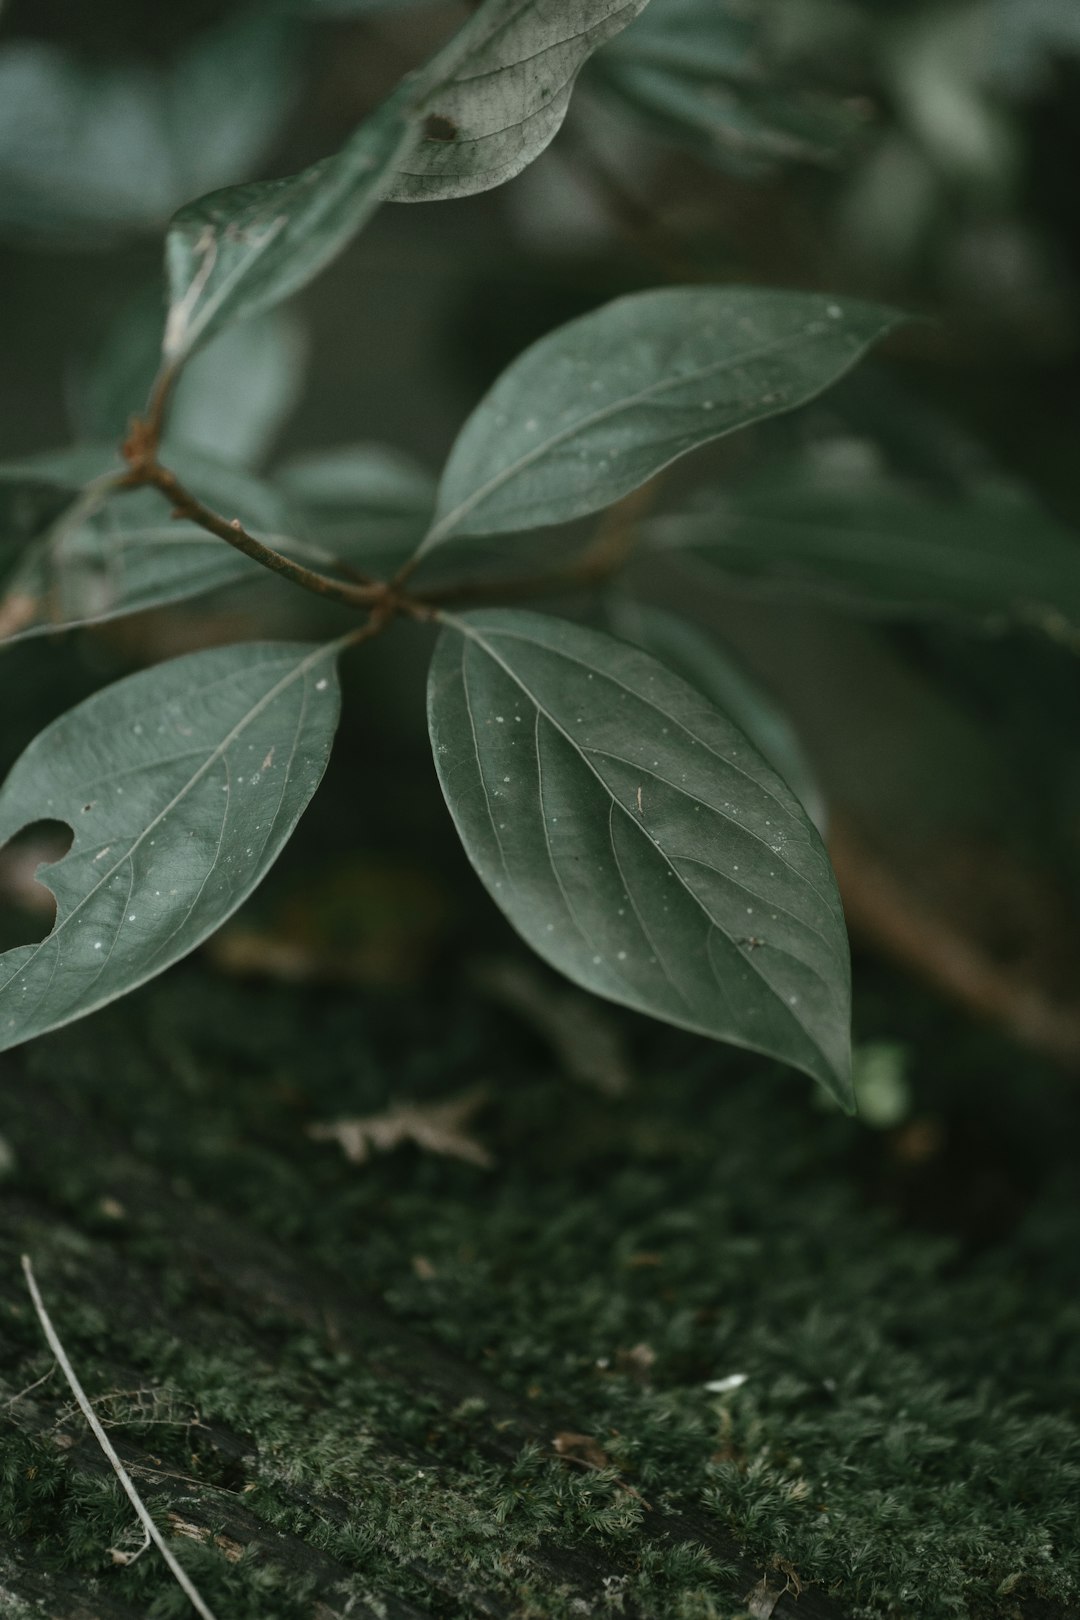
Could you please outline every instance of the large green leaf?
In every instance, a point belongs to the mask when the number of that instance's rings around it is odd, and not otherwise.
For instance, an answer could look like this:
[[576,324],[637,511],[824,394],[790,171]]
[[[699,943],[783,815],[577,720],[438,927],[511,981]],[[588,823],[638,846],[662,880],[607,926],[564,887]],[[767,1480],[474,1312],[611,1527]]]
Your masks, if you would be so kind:
[[[10,640],[107,620],[216,590],[238,581],[260,579],[260,566],[190,521],[174,519],[162,494],[151,488],[120,490],[101,488],[97,499],[90,493],[70,491],[67,505],[21,554],[5,578],[0,605],[0,640]],[[223,515],[237,517],[258,537],[302,560],[322,564],[329,560],[327,552],[292,537],[295,531],[288,505],[279,492],[242,470],[173,448],[169,460],[185,485]]]
[[591,991],[686,1028],[780,1057],[813,1075],[846,1104],[850,1102],[849,967],[843,917],[833,875],[819,837],[789,790],[719,709],[649,656],[598,632],[532,613],[495,609],[445,620],[429,681],[429,724],[438,774],[453,817],[473,865],[512,924],[546,960]]
[[69,823],[75,840],[63,859],[38,871],[58,900],[56,922],[45,940],[0,955],[0,1050],[93,1011],[152,977],[195,948],[241,904],[276,859],[322,777],[336,726],[340,699],[334,664],[339,645],[251,644],[199,652],[141,672],[101,691],[53,723],[23,752],[0,791],[0,845],[42,817]]
[[827,821],[825,801],[812,766],[791,721],[778,703],[718,640],[679,617],[620,593],[611,602],[606,619],[613,633],[639,646],[706,696],[735,723],[796,796],[823,838]]
[[286,179],[228,188],[196,200],[174,216],[165,246],[169,306],[163,345],[164,364],[171,369],[226,323],[256,314],[283,300],[313,278],[345,245],[382,201],[388,178],[421,135],[408,99],[399,92],[356,132],[338,153]]
[[739,427],[800,405],[837,379],[900,318],[879,306],[806,294],[728,287],[654,290],[623,297],[554,331],[527,350],[503,373],[466,422],[450,454],[439,489],[436,523],[424,543],[423,552],[455,535],[484,534],[560,523],[608,505],[690,450]]
[[815,594],[870,614],[893,617],[951,617],[990,625],[1023,624],[1080,647],[1080,539],[1049,515],[1020,487],[990,478],[950,496],[904,481],[857,456],[837,455],[803,456],[776,464],[753,479],[713,496],[700,510],[654,519],[642,526],[641,537],[648,545],[674,551],[703,579],[748,578],[782,594]]
[[648,0],[563,0],[557,4],[536,4],[534,0],[489,0],[419,77],[418,111],[426,118],[427,139],[402,159],[386,195],[396,201],[423,201],[465,196],[494,187],[514,177],[546,148],[563,122],[576,76],[592,51],[618,33],[642,11]]

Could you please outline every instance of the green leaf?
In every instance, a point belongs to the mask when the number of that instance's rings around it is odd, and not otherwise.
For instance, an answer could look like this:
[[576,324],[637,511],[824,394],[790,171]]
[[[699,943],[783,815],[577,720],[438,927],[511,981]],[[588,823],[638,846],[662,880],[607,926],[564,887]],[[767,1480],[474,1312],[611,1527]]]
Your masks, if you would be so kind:
[[[167,502],[155,489],[116,490],[106,481],[83,492],[69,491],[64,508],[23,552],[6,578],[0,602],[0,639],[9,641],[108,620],[213,591],[244,580],[254,583],[266,574],[259,565],[190,521],[173,519]],[[299,559],[322,567],[332,559],[323,548],[295,539],[296,523],[283,495],[248,473],[173,446],[168,459],[186,487],[227,517],[236,517],[259,538]]]
[[607,617],[612,632],[640,647],[703,694],[735,723],[792,791],[823,838],[827,823],[827,808],[814,771],[792,723],[773,697],[756,681],[730,651],[684,619],[652,607],[619,592],[609,606]]
[[1011,622],[1039,630],[1080,650],[1080,539],[1050,516],[1022,487],[987,478],[952,496],[898,478],[861,456],[857,446],[835,445],[815,454],[770,464],[767,472],[721,493],[715,492],[703,510],[649,520],[639,531],[644,544],[678,553],[696,576],[722,581],[741,576],[783,595],[817,595],[871,615],[902,618],[944,617],[998,627]]
[[173,217],[166,243],[166,270],[169,305],[163,347],[165,366],[172,370],[198,346],[226,324],[271,308],[311,280],[345,245],[382,201],[388,177],[420,137],[408,100],[399,92],[356,132],[339,152],[289,178],[228,188],[192,202]]
[[340,700],[334,662],[341,645],[249,644],[199,652],[133,675],[91,697],[48,727],[21,755],[0,791],[0,845],[40,818],[68,822],[75,834],[70,851],[38,876],[58,899],[56,922],[45,940],[0,954],[0,1050],[86,1015],[151,978],[192,950],[240,906],[276,859],[322,777],[336,726]]
[[674,1024],[782,1058],[816,1078],[844,1103],[850,1104],[849,967],[843,917],[833,875],[819,837],[789,790],[727,719],[705,698],[646,654],[592,630],[533,613],[495,610],[446,619],[429,676],[429,726],[440,783],[471,862],[509,920],[543,958],[584,988]]
[[440,483],[436,521],[421,551],[455,537],[562,523],[615,502],[681,455],[730,431],[802,404],[833,382],[900,319],[894,312],[866,303],[770,290],[721,287],[655,290],[623,297],[544,336],[509,366],[469,417],[454,444]]
[[[749,8],[735,0],[652,0],[640,22],[597,56],[595,67],[600,82],[665,135],[729,171],[752,174],[781,161],[835,162],[849,147],[865,121],[853,99],[814,87],[804,62],[791,64],[781,43],[784,31],[761,5]],[[808,0],[803,0],[801,9],[814,14]],[[850,37],[840,42],[851,49]]]
[[647,0],[568,0],[539,7],[530,0],[488,0],[429,63],[406,79],[336,154],[287,179],[229,188],[199,199],[174,216],[165,246],[169,309],[162,352],[167,375],[222,325],[270,308],[306,284],[345,246],[383,199],[411,201],[468,195],[511,179],[545,148],[560,126],[578,69],[596,46],[614,35],[642,9]]
[[279,468],[276,481],[304,523],[304,533],[336,557],[378,574],[394,574],[413,552],[430,525],[436,487],[430,473],[410,458],[385,446],[361,443],[297,456]]
[[[167,462],[173,442],[205,453],[215,459],[250,466],[264,456],[297,398],[304,362],[304,340],[294,321],[277,309],[259,317],[229,326],[192,357],[176,385],[170,407],[163,460]],[[124,438],[132,414],[143,411],[159,365],[163,314],[160,289],[155,283],[123,310],[94,354],[73,372],[68,390],[73,427],[79,439],[102,442]]]
[[467,196],[501,184],[517,175],[548,146],[563,122],[577,74],[592,51],[617,34],[642,11],[648,0],[564,0],[559,4],[538,5],[517,0],[488,0],[420,77],[422,92],[416,106],[426,121],[428,138],[399,163],[397,174],[386,195],[393,200],[410,202]]

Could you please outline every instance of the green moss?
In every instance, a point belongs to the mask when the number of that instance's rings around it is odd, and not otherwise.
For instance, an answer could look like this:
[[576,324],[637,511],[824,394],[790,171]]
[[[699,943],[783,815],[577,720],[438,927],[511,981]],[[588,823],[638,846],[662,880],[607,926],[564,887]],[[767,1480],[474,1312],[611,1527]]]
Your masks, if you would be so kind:
[[[544,1620],[580,1615],[581,1586],[554,1573],[549,1549],[587,1549],[597,1569],[592,1613],[730,1620],[746,1606],[746,1567],[700,1542],[733,1536],[754,1569],[827,1589],[850,1620],[1005,1619],[1025,1594],[1067,1609],[1080,1601],[1080,1304],[1070,1276],[1080,1239],[1069,1139],[1080,1109],[1050,1077],[948,1024],[949,1074],[938,1074],[939,1014],[888,1002],[875,1035],[906,1041],[922,1140],[942,1145],[919,1162],[898,1130],[879,1134],[824,1110],[791,1075],[669,1035],[641,1032],[642,1080],[633,1098],[604,1102],[550,1074],[544,1055],[511,1025],[466,997],[432,1006],[236,989],[187,970],[114,1015],[29,1049],[28,1076],[62,1098],[67,1127],[20,1156],[12,1187],[28,1208],[16,1241],[29,1242],[73,1358],[95,1393],[117,1385],[158,1391],[154,1408],[116,1409],[122,1435],[206,1490],[241,1492],[245,1509],[327,1557],[340,1572],[335,1593],[263,1556],[228,1560],[213,1543],[183,1542],[183,1558],[222,1614],[287,1620],[373,1592],[409,1599],[450,1620],[483,1613],[485,1604]],[[109,1205],[134,1156],[170,1185],[233,1210],[234,1220],[374,1296],[476,1375],[490,1394],[443,1395],[374,1353],[369,1357],[269,1302],[234,1312],[176,1257],[167,1219]],[[33,1397],[41,1423],[21,1417],[0,1463],[0,1530],[56,1565],[103,1579],[154,1616],[183,1615],[182,1599],[150,1556],[119,1572],[107,1555],[131,1519],[115,1487],[59,1452],[48,1428],[67,1398],[55,1379]],[[406,1151],[357,1169],[303,1135],[308,1121],[462,1091],[480,1076],[503,1077],[478,1127],[498,1157],[492,1173]],[[5,1387],[14,1393],[45,1370],[37,1328],[16,1288],[5,1298]],[[591,1467],[555,1454],[557,1428],[589,1436],[607,1460]],[[649,1526],[655,1513],[682,1515],[684,1532],[657,1540]],[[91,1158],[80,1145],[80,1118],[114,1145]],[[977,1154],[964,1148],[978,1085]],[[988,1168],[1001,1181],[996,1199],[979,1191]],[[746,1381],[716,1393],[705,1386],[735,1373]],[[502,1417],[502,1398],[535,1422]],[[0,1241],[13,1274],[16,1239]]]

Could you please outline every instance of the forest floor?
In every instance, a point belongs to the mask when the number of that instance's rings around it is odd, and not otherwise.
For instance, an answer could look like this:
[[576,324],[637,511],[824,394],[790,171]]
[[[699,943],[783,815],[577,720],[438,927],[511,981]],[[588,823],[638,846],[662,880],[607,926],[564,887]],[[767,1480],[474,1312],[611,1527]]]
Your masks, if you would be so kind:
[[[860,991],[860,1062],[869,1097],[881,1073],[892,1076],[877,1127],[841,1117],[802,1078],[762,1061],[611,1015],[633,1055],[634,1083],[615,1096],[567,1078],[542,1037],[476,990],[393,996],[234,983],[195,963],[102,1015],[4,1058],[0,1109],[0,1609],[6,1620],[179,1620],[192,1612],[153,1549],[142,1554],[132,1512],[51,1362],[19,1266],[27,1252],[66,1349],[153,1513],[218,1620],[471,1620],[475,1617],[830,1620],[1061,1620],[1080,1611],[1080,1197],[1075,1174],[1080,1088],[889,981]],[[381,1117],[389,1136],[426,1137],[356,1163],[309,1128],[345,1116]]]

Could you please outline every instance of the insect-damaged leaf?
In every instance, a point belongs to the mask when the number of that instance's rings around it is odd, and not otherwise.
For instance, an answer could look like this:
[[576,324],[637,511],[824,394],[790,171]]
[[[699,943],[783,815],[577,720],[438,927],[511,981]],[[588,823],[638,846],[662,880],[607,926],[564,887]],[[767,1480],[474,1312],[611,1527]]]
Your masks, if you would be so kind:
[[879,306],[800,293],[738,288],[676,288],[630,294],[564,326],[535,343],[504,372],[468,419],[451,451],[440,485],[436,520],[421,550],[425,551],[455,535],[492,533],[560,523],[606,506],[632,490],[679,456],[734,429],[800,405],[833,382],[901,317]]
[[488,0],[445,49],[418,77],[425,89],[418,101],[427,139],[401,159],[386,196],[395,201],[435,200],[470,195],[509,181],[537,157],[551,141],[563,122],[577,73],[594,50],[622,30],[643,10],[648,0],[563,0],[557,4],[537,4],[532,0]]
[[21,755],[0,791],[0,845],[37,819],[67,821],[75,840],[63,859],[38,871],[58,901],[55,925],[45,940],[0,955],[0,1050],[95,1010],[155,975],[192,950],[238,908],[276,859],[322,777],[336,726],[340,696],[334,667],[339,645],[249,644],[199,652],[138,673],[94,695],[45,729]]
[[717,708],[648,655],[597,632],[533,613],[494,609],[446,620],[429,680],[429,724],[438,774],[459,833],[478,873],[512,924],[549,963],[598,994],[686,1028],[782,1058],[818,1079],[843,1102],[850,1103],[849,962],[842,912],[832,872],[819,837],[789,790]]

